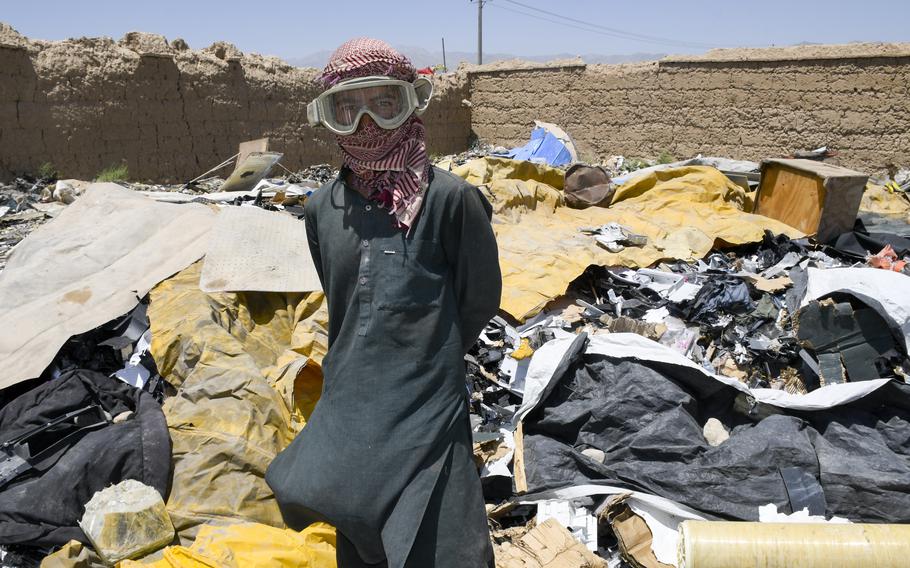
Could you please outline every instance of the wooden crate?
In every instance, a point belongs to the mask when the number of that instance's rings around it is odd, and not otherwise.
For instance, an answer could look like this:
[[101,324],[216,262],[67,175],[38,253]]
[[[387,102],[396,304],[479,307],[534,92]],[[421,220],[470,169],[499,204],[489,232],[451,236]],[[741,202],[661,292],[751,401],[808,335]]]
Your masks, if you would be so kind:
[[781,221],[809,235],[815,235],[818,242],[825,242],[853,228],[867,180],[868,175],[841,167],[806,159],[773,159],[763,161],[761,169],[761,179],[754,212]]

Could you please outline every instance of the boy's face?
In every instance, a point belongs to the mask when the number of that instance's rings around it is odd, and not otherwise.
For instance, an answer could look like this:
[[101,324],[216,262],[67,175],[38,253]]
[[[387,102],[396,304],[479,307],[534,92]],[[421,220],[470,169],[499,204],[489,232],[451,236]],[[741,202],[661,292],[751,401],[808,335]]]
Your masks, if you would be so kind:
[[354,89],[341,92],[333,97],[335,118],[341,125],[350,126],[356,118],[361,109],[365,108],[382,118],[390,119],[396,117],[402,110],[401,90],[397,88],[386,86],[376,86],[359,89]]

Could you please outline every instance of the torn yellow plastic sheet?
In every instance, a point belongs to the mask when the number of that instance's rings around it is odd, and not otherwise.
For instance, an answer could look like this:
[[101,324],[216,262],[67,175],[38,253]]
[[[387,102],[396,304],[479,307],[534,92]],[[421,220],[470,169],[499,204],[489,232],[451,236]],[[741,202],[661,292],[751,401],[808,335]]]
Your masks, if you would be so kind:
[[305,422],[322,386],[318,363],[327,350],[327,316],[322,293],[298,294],[253,292],[205,294],[199,289],[200,267],[199,262],[153,288],[148,312],[153,339],[151,351],[162,377],[179,388],[177,394],[168,398],[163,407],[173,444],[173,482],[166,508],[182,540],[192,539],[196,526],[214,520],[249,521],[284,528],[283,522],[274,496],[264,480],[265,470],[277,453],[287,446]]
[[464,164],[453,169],[453,173],[465,179],[473,185],[480,185],[487,184],[495,180],[506,179],[512,179],[524,181],[532,180],[541,182],[557,189],[563,189],[565,171],[560,169],[533,162],[493,157],[486,157],[469,161]]
[[190,547],[172,546],[164,549],[161,559],[147,563],[138,561],[125,561],[119,564],[119,568],[244,568],[254,566],[281,568],[336,568],[334,529],[322,523],[313,524],[301,532],[252,523],[242,523],[222,526],[206,525],[200,527],[198,536]]
[[[535,179],[524,181],[498,175],[498,167],[505,167],[511,174],[517,169],[513,164],[500,165],[503,160],[486,158],[468,163],[454,171],[470,180],[488,180],[482,189],[494,207],[494,230],[497,236],[503,280],[502,309],[520,321],[535,315],[551,300],[565,293],[568,285],[590,265],[645,267],[661,260],[677,259],[692,260],[704,257],[714,246],[735,245],[760,241],[765,230],[795,238],[803,236],[799,231],[780,222],[743,211],[751,208],[751,196],[713,167],[691,166],[654,172],[634,178],[618,189],[609,208],[572,209],[564,206],[562,192]],[[617,253],[611,253],[597,244],[594,238],[579,232],[579,228],[600,226],[614,221],[649,239],[644,247],[628,247]]]
[[70,540],[59,549],[50,554],[43,559],[40,564],[40,568],[96,568],[105,567],[106,565],[91,547],[75,540]]
[[886,215],[901,216],[910,220],[910,200],[905,193],[891,193],[883,186],[868,182],[860,206],[860,211],[875,213]]

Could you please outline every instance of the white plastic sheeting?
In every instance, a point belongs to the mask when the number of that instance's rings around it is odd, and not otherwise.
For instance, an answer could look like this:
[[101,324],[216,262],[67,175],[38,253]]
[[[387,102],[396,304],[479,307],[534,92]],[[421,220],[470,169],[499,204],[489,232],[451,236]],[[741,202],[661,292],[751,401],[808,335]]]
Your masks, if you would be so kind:
[[288,214],[264,210],[253,206],[227,207],[221,211],[214,226],[207,250],[199,286],[206,293],[230,291],[300,292],[320,291],[321,287],[308,244],[305,223]]
[[34,231],[15,248],[5,269],[0,274],[0,365],[4,370],[0,383],[1,389],[40,375],[70,337],[88,331],[130,311],[153,286],[199,259],[205,253],[206,239],[215,218],[215,212],[203,204],[176,205],[156,202],[113,183],[97,183],[90,186],[82,196],[52,221]]

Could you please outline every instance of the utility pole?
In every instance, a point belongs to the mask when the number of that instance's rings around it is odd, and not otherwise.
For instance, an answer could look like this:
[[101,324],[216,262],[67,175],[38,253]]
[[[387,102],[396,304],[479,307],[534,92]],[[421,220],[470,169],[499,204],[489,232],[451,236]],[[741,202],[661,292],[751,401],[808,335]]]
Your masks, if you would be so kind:
[[477,64],[481,66],[483,62],[482,59],[482,12],[484,0],[473,0],[477,2],[478,10],[478,34],[477,39],[478,43],[477,54]]
[[444,72],[448,72],[446,61],[445,45],[444,38],[443,36],[442,41],[442,48],[443,66],[443,70]]

